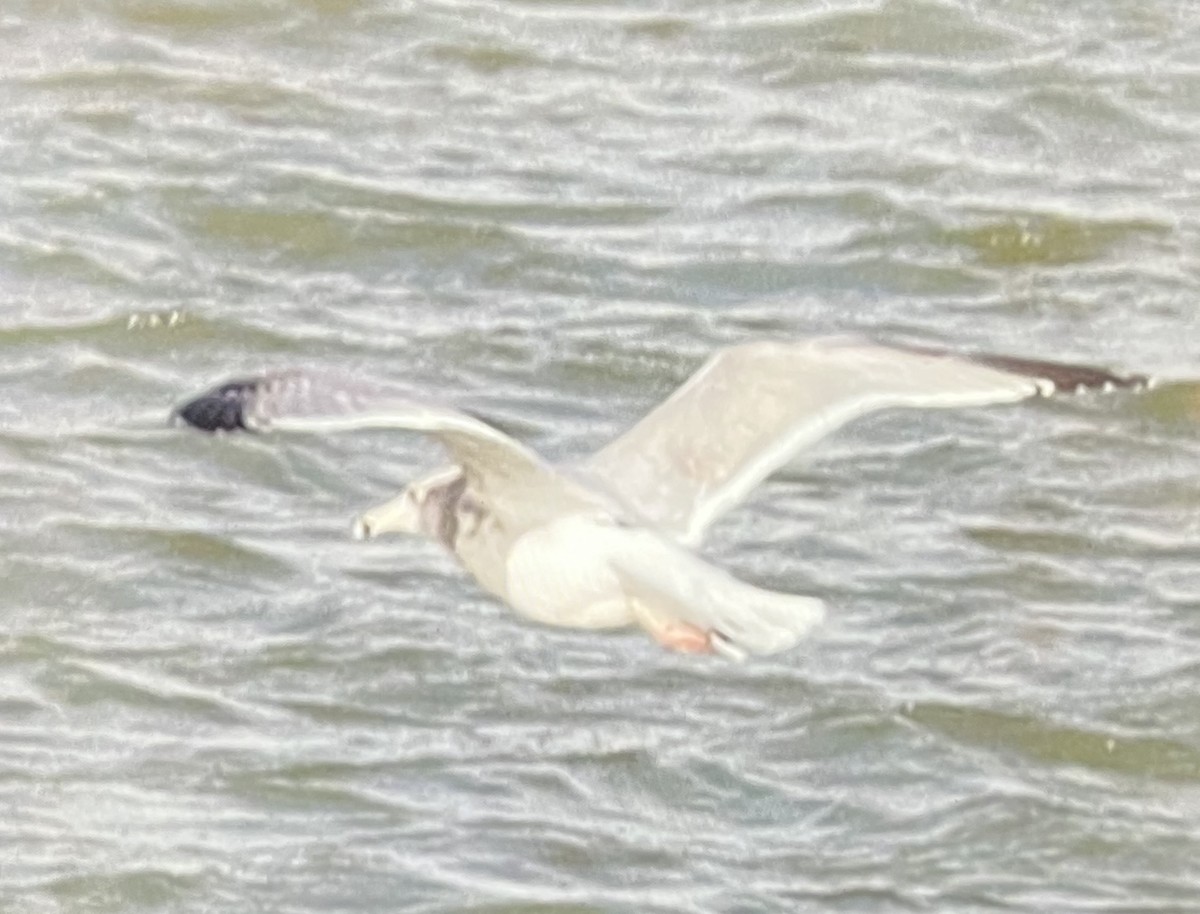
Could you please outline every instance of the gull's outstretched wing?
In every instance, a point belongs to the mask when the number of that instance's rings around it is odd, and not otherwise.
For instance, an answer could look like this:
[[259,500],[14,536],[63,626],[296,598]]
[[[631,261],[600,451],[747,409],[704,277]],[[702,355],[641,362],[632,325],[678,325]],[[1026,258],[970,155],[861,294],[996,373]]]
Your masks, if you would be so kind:
[[676,392],[623,435],[588,459],[583,465],[644,516],[683,542],[696,545],[711,522],[807,445],[857,417],[885,407],[950,407],[1009,402],[1062,390],[1147,386],[1144,376],[1123,377],[1098,369],[998,356],[960,356],[933,349],[880,345],[841,336],[783,343],[759,342],[737,345],[717,353]]
[[425,433],[441,443],[463,469],[474,488],[496,494],[499,501],[524,499],[530,485],[537,488],[538,495],[525,510],[536,515],[538,508],[560,510],[573,506],[596,504],[596,496],[555,470],[532,450],[484,422],[456,409],[414,401],[385,386],[337,375],[292,370],[226,382],[190,400],[175,411],[177,418],[204,431],[273,430],[321,433],[365,429],[403,429]]

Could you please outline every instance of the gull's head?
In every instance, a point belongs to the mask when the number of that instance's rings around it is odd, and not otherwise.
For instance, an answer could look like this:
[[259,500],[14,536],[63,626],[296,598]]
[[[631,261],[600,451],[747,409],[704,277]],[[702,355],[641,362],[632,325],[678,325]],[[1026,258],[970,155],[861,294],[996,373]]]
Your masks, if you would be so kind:
[[466,480],[461,468],[453,467],[440,470],[410,484],[395,498],[360,515],[353,524],[353,532],[356,539],[367,539],[388,533],[399,533],[421,535],[453,547],[456,523],[456,508],[465,488]]

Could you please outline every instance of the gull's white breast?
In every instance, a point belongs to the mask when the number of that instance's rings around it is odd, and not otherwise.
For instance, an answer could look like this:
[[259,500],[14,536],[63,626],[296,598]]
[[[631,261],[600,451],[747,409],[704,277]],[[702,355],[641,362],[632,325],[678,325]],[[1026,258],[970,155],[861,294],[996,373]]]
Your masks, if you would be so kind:
[[594,629],[626,626],[634,621],[618,578],[607,561],[613,533],[612,525],[593,515],[575,514],[534,529],[517,539],[508,554],[506,590],[508,602],[524,616],[549,625]]

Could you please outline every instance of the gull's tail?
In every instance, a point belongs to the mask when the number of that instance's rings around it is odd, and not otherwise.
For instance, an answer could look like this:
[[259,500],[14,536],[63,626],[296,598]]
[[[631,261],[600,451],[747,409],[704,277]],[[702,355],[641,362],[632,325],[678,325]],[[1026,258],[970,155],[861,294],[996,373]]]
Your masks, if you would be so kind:
[[627,594],[658,622],[679,620],[712,632],[714,650],[732,659],[742,660],[749,654],[774,654],[791,648],[825,618],[824,602],[816,598],[768,590],[743,582],[678,545],[648,531],[617,531],[610,560]]

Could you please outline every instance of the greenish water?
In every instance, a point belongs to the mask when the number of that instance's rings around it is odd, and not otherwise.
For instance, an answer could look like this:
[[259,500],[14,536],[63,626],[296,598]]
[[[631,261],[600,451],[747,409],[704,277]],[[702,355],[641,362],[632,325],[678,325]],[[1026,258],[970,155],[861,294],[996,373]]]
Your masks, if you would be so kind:
[[[1200,907],[1200,451],[1196,302],[1200,300],[1200,9],[1194,2],[669,2],[646,6],[593,2],[16,2],[0,9],[0,910],[19,912],[393,912],[1193,911]],[[536,628],[480,594],[444,555],[422,542],[351,542],[349,519],[440,459],[434,447],[402,435],[216,441],[164,427],[166,411],[183,396],[226,375],[289,364],[358,370],[458,399],[557,458],[587,454],[660,399],[715,347],[742,338],[844,331],[1102,364],[1182,379],[1152,393],[933,415],[879,415],[825,444],[716,529],[708,554],[750,580],[826,599],[833,618],[816,639],[789,654],[742,665],[667,655],[636,633],[601,635]]]

